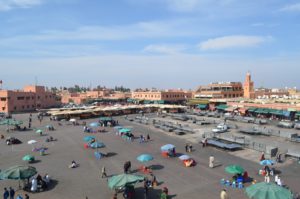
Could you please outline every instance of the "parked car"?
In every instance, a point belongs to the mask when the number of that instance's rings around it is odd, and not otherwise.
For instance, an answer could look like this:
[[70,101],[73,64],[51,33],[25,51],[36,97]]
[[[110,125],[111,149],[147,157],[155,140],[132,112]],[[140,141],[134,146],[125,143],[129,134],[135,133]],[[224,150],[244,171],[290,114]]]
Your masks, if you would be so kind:
[[225,124],[219,124],[217,127],[217,128],[212,129],[212,132],[217,133],[223,133],[227,131],[228,129],[227,125]]

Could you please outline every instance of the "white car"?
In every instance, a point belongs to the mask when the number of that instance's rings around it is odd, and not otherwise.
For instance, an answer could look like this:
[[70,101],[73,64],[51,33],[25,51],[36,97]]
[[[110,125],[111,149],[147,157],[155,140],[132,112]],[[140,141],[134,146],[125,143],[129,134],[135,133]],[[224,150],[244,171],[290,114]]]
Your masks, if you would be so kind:
[[212,129],[213,134],[214,133],[223,133],[227,131],[228,129],[227,125],[223,124],[221,124],[216,127],[218,128]]

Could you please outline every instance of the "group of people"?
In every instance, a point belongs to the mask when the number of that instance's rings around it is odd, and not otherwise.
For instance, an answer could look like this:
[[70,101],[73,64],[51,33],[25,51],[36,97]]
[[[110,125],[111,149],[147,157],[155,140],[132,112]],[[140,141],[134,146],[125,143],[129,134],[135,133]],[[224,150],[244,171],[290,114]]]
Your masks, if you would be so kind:
[[[14,189],[11,187],[8,189],[6,187],[4,188],[3,199],[15,199],[15,194],[16,194]],[[24,198],[19,194],[16,196],[16,199],[25,199],[29,199],[29,195],[27,194],[24,195]]]
[[47,189],[49,185],[51,180],[49,175],[47,174],[43,175],[45,176],[43,178],[42,176],[38,174],[37,177],[33,178],[31,181],[31,189],[29,189],[33,192],[36,192],[41,190],[45,190]]
[[139,143],[142,143],[148,141],[146,142],[150,141],[150,136],[151,135],[147,134],[146,138],[142,133],[139,138]]
[[192,144],[186,144],[185,147],[185,151],[190,153],[191,152],[193,151],[193,147]]

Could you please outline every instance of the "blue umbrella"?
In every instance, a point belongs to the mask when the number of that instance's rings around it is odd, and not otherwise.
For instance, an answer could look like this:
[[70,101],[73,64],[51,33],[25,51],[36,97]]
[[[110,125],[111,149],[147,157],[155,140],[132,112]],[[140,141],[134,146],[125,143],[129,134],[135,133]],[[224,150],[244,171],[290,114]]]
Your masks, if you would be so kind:
[[91,127],[99,127],[101,125],[97,122],[93,122],[88,125]]
[[100,148],[105,147],[104,143],[100,142],[95,142],[89,145],[91,146],[89,147],[94,148]]
[[182,155],[178,158],[181,160],[186,160],[190,159],[190,156],[186,155]]
[[171,144],[167,144],[161,147],[161,151],[168,151],[174,148],[175,148],[175,146]]
[[147,162],[153,160],[153,156],[152,156],[149,154],[142,154],[138,156],[137,159],[138,161],[143,162]]
[[267,159],[265,160],[260,161],[260,165],[266,166],[267,165],[272,165],[276,163],[272,160]]
[[92,140],[96,138],[93,136],[86,136],[82,139],[86,142],[90,142]]

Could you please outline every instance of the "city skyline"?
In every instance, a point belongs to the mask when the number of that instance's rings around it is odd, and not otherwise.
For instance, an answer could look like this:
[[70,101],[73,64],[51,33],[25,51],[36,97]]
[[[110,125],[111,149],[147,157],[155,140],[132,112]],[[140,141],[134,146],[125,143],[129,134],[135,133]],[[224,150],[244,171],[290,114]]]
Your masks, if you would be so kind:
[[92,1],[87,4],[82,0],[63,0],[59,1],[39,0],[0,0],[0,25],[5,28],[0,29],[0,65],[3,88],[11,89],[20,88],[28,84],[34,84],[37,76],[39,84],[47,86],[71,86],[75,84],[86,86],[104,85],[110,87],[123,85],[132,88],[145,87],[194,89],[200,85],[218,81],[244,81],[244,77],[247,71],[251,71],[256,87],[300,87],[299,74],[300,49],[298,32],[299,28],[300,5],[297,1],[289,0],[284,2],[277,0],[271,2],[254,0],[250,2],[231,0],[147,0]]

